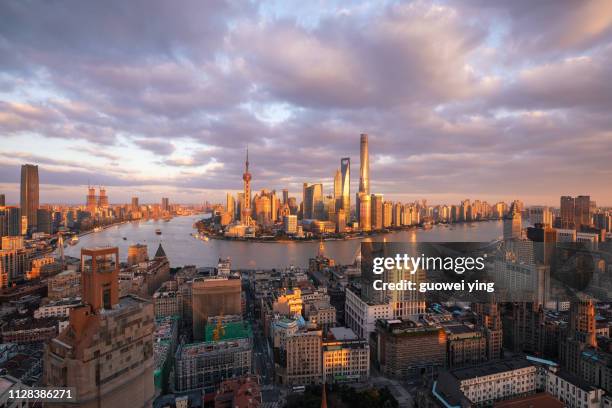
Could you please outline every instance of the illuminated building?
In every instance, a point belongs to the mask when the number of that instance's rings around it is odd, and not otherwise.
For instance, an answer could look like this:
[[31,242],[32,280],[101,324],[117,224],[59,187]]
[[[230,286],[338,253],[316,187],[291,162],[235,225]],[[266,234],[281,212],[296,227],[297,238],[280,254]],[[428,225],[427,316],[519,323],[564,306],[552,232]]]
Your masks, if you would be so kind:
[[288,234],[296,234],[297,232],[297,227],[298,225],[297,220],[297,216],[295,215],[285,215],[283,218],[283,228],[285,233]]
[[371,195],[361,192],[358,194],[359,216],[359,228],[363,231],[370,231],[372,228],[371,217],[372,213],[371,208]]
[[[0,250],[0,287],[4,288],[10,286],[15,282],[22,280],[25,276],[27,271],[29,258],[28,251],[24,248],[18,248],[16,249],[4,249]],[[4,240],[8,237],[3,237],[3,246],[5,241]]]
[[546,225],[551,228],[553,224],[553,216],[552,212],[549,207],[541,206],[534,206],[529,208],[529,220],[533,225],[540,224]]
[[336,210],[342,207],[342,183],[341,170],[337,169],[334,177],[333,192],[334,206],[334,210]]
[[138,211],[140,210],[139,201],[138,197],[132,197],[131,200],[131,210],[134,211]]
[[109,201],[108,197],[106,193],[106,189],[104,187],[100,186],[99,191],[98,203],[98,207],[101,209],[108,209],[109,205]]
[[138,244],[133,244],[128,247],[127,262],[128,265],[135,265],[144,262],[148,261],[148,249],[147,245],[136,243]]
[[27,219],[27,230],[34,230],[37,226],[37,210],[39,207],[39,181],[38,166],[36,165],[26,164],[21,167],[20,201],[21,215]]
[[226,212],[230,214],[233,221],[236,213],[236,205],[234,197],[231,193],[227,193],[226,198]]
[[228,315],[238,315],[242,314],[241,298],[241,283],[240,279],[208,279],[198,278],[193,281],[192,288],[192,308],[193,330],[193,336],[195,340],[202,340],[206,323],[209,317],[213,316]]
[[243,197],[241,211],[241,223],[247,226],[251,225],[251,175],[249,171],[248,149],[247,147],[245,166],[245,171],[243,174],[243,180],[244,184],[243,193]]
[[303,302],[301,298],[301,291],[299,288],[295,288],[292,290],[287,290],[284,294],[280,296],[274,301],[273,306],[273,311],[282,315],[288,316],[299,315],[302,313],[303,306]]
[[388,228],[392,226],[393,224],[393,212],[394,206],[392,202],[388,201],[383,203],[383,209],[383,224],[382,222],[384,228]]
[[[116,248],[81,249],[82,287],[82,305],[71,308],[69,326],[47,345],[45,350],[44,385],[58,387],[74,387],[75,399],[72,403],[80,407],[123,406],[127,400],[134,407],[150,407],[155,392],[153,383],[154,367],[153,340],[154,325],[153,304],[135,296],[118,297],[118,276],[119,270],[118,249]],[[59,403],[48,406],[64,406]]]
[[61,267],[60,263],[56,261],[55,257],[51,256],[44,256],[32,260],[30,270],[27,274],[27,279],[30,280],[48,276],[60,271]]
[[36,231],[40,233],[52,234],[53,232],[51,213],[49,209],[40,208],[36,210],[37,216],[37,226]]
[[369,166],[369,158],[368,135],[366,134],[360,134],[360,177],[359,192],[369,195],[370,193]]
[[367,340],[361,340],[349,329],[342,327],[330,329],[330,337],[322,342],[323,374],[327,383],[362,382],[368,380],[370,371],[370,348]]
[[96,213],[97,199],[96,194],[95,187],[91,186],[88,186],[88,193],[86,197],[86,210],[90,212],[92,215]]
[[303,190],[303,219],[323,219],[323,191],[322,184],[318,183],[309,185],[308,183],[304,183]]
[[347,220],[349,219],[350,215],[350,158],[346,157],[341,159],[341,164],[340,168],[341,174],[341,201],[342,199],[341,207],[344,211],[346,215]]

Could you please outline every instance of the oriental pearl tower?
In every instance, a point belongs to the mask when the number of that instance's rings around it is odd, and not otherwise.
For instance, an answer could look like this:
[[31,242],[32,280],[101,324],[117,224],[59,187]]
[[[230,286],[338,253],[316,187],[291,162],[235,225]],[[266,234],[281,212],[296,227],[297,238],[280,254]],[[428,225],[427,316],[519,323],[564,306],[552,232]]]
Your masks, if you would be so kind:
[[251,223],[251,184],[250,186],[251,176],[249,170],[248,147],[247,148],[246,154],[245,171],[243,174],[244,188],[244,199],[241,214],[241,220],[243,225],[249,226]]

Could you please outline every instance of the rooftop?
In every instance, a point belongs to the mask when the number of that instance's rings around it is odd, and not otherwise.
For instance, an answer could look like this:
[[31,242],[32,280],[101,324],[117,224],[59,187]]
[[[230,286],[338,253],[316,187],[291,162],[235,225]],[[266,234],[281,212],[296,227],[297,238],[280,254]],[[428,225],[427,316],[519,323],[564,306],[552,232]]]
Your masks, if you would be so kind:
[[524,359],[511,359],[509,360],[495,361],[472,367],[468,367],[451,370],[450,373],[459,380],[465,380],[497,374],[525,368],[532,366],[532,363]]

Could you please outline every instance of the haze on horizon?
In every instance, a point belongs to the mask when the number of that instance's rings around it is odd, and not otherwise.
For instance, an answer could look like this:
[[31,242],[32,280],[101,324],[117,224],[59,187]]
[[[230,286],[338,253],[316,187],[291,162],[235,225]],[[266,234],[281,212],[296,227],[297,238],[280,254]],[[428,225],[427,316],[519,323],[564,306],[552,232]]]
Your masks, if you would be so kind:
[[521,199],[527,204],[559,205],[559,195],[589,194],[600,205],[612,205],[612,19],[612,3],[602,0],[583,2],[494,2],[481,0],[397,2],[285,1],[245,2],[230,0],[171,2],[158,1],[58,2],[26,2],[10,0],[0,3],[0,192],[6,193],[8,203],[17,203],[20,164],[31,163],[40,165],[41,203],[84,203],[86,184],[105,185],[112,203],[127,202],[135,194],[144,202],[158,202],[163,195],[184,203],[224,200],[225,192],[241,190],[245,148],[249,147],[254,190],[287,188],[300,199],[302,182],[323,182],[328,192],[341,157],[351,156],[352,192],[357,190],[359,159],[359,133],[369,133],[372,191],[405,201],[425,198],[432,203],[455,203],[465,198],[495,201]]

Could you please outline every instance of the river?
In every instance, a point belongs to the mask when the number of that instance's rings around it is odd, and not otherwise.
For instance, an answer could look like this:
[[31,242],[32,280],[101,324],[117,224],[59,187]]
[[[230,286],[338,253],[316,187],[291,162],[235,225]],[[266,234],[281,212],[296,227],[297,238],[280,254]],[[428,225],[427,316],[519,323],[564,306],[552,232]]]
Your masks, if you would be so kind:
[[[217,240],[202,241],[191,236],[194,231],[192,224],[203,216],[201,215],[174,218],[168,222],[151,220],[127,223],[110,227],[102,231],[81,236],[78,244],[66,247],[65,252],[69,256],[79,257],[81,247],[109,246],[118,246],[121,260],[125,260],[127,256],[127,249],[130,244],[139,243],[147,245],[150,257],[154,255],[160,242],[161,243],[173,267],[186,265],[207,266],[216,266],[219,257],[231,257],[232,267],[239,269],[262,269],[281,268],[290,266],[307,267],[309,258],[315,256],[318,250],[319,243],[315,241],[305,242],[252,242]],[[485,242],[502,237],[502,221],[487,221],[483,222],[448,225],[437,225],[428,230],[414,229],[381,234],[367,239],[382,240],[383,238],[390,242],[461,242]],[[339,264],[352,263],[359,248],[360,239],[325,241],[325,253]],[[160,236],[154,232],[158,228],[163,232]]]

